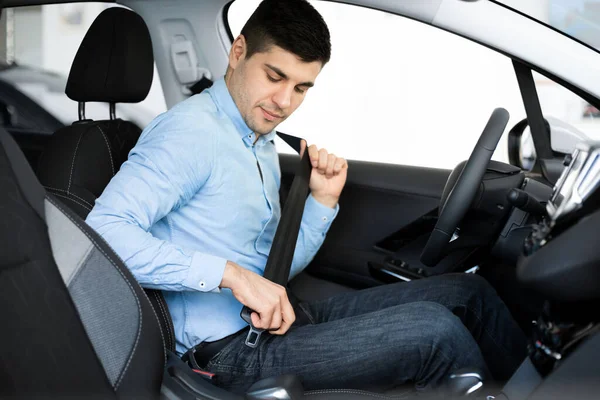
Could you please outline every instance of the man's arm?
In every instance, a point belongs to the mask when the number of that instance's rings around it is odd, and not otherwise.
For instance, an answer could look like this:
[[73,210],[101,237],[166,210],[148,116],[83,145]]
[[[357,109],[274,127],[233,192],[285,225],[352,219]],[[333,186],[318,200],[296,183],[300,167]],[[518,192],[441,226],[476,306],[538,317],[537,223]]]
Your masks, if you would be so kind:
[[311,193],[306,202],[299,233],[297,241],[290,273],[290,280],[301,272],[312,260],[323,243],[327,233],[339,209],[337,203],[333,209],[318,202]]
[[339,210],[338,201],[346,180],[348,166],[346,160],[329,153],[324,149],[319,149],[313,144],[308,150],[313,168],[311,173],[310,184],[311,193],[307,198],[293,260],[290,275],[290,279],[297,275],[310,263],[321,246],[330,227]]
[[216,137],[210,132],[200,131],[190,116],[182,115],[175,120],[172,116],[159,117],[144,132],[126,161],[98,199],[86,222],[102,236],[125,262],[136,278],[145,287],[175,291],[193,290],[202,291],[218,290],[225,269],[226,259],[185,248],[153,236],[149,231],[153,225],[173,210],[186,204],[208,179],[215,155]]

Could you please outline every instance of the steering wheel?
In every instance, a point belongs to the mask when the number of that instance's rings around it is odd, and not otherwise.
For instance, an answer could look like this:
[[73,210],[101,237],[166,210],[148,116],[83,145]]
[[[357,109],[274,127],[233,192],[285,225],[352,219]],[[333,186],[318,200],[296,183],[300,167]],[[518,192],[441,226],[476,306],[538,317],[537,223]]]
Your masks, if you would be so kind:
[[445,185],[444,193],[450,192],[444,203],[443,197],[437,222],[422,252],[420,260],[423,264],[433,267],[445,256],[445,250],[459,224],[471,206],[493,154],[508,122],[509,118],[509,112],[502,108],[496,108],[493,112],[482,133],[473,151],[452,188],[447,187],[453,182],[452,174]]

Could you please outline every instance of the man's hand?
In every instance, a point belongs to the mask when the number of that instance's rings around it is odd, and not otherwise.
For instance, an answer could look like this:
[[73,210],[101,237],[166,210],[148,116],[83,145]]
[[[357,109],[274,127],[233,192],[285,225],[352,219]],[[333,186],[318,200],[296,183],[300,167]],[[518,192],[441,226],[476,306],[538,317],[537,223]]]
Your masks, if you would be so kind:
[[231,289],[236,299],[246,306],[255,311],[251,316],[253,327],[268,330],[273,334],[282,335],[286,333],[295,320],[295,314],[286,292],[285,288],[270,281],[261,276],[238,265],[228,260],[220,287]]
[[[337,157],[333,154],[328,153],[326,149],[318,149],[315,145],[311,145],[308,149],[311,162],[313,168],[310,179],[310,187],[313,197],[322,204],[332,208],[336,206],[342,190],[346,182],[348,165],[345,159]],[[306,146],[305,141],[302,141],[302,151]]]

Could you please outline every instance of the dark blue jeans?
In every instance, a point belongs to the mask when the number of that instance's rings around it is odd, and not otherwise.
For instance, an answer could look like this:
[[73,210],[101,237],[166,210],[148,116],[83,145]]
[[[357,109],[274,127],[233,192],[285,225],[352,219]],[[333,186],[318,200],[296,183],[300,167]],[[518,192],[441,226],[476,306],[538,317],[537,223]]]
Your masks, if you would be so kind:
[[410,282],[387,285],[340,295],[324,300],[299,305],[307,314],[311,323],[299,326],[294,325],[284,336],[263,335],[259,347],[252,349],[244,345],[245,334],[236,338],[211,359],[206,368],[218,376],[218,385],[240,393],[260,379],[291,373],[299,376],[306,390],[341,388],[371,389],[382,390],[410,382],[414,383],[417,389],[435,388],[454,370],[464,367],[475,367],[484,371],[488,378],[506,381],[526,356],[526,338],[493,288],[481,277],[471,274],[449,274]]

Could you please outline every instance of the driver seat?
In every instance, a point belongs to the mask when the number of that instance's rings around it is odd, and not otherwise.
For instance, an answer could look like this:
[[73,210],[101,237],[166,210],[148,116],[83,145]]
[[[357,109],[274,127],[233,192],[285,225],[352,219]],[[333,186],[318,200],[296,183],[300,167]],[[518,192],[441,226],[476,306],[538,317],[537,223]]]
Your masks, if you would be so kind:
[[[0,129],[0,209],[3,222],[0,226],[0,317],[5,327],[0,335],[0,397],[20,397],[77,398],[86,397],[114,399],[121,398],[157,398],[184,399],[211,398],[240,400],[244,398],[219,388],[191,370],[177,355],[166,349],[157,314],[145,293],[122,261],[98,234],[75,213],[42,187],[18,146],[6,131]],[[255,384],[254,393],[272,393],[291,381],[294,390],[291,399],[308,396],[313,399],[345,399],[400,398],[353,390],[327,390],[304,392],[298,379],[292,376],[270,378]]]

